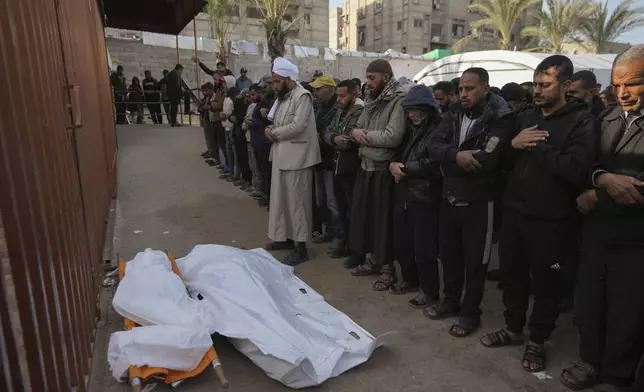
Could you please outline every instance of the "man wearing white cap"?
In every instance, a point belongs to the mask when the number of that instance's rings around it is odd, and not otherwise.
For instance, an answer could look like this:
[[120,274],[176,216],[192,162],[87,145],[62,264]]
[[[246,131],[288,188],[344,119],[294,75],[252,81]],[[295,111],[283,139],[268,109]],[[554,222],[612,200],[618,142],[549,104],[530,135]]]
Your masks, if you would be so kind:
[[321,162],[321,158],[311,94],[297,82],[299,72],[296,66],[284,58],[276,58],[273,64],[272,83],[277,99],[268,116],[269,120],[273,120],[273,125],[266,128],[266,136],[273,141],[271,152],[272,170],[268,236],[272,242],[266,245],[266,250],[294,249],[284,260],[284,264],[295,265],[308,260],[306,244],[311,238],[312,216],[312,191],[314,179],[313,166]]

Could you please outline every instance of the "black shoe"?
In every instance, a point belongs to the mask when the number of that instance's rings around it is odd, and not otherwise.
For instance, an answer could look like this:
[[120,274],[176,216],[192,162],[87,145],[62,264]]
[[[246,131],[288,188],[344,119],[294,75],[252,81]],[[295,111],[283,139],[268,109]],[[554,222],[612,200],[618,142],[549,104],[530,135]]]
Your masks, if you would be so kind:
[[259,200],[258,199],[258,203],[260,207],[268,207],[270,203],[269,204],[269,199],[265,198],[263,198]]
[[433,320],[441,320],[453,317],[458,317],[460,314],[460,307],[451,306],[444,302],[434,305],[424,309],[424,315],[429,318]]
[[205,159],[209,159],[211,158],[211,154],[210,151],[207,151],[203,153],[202,152],[201,157]]
[[358,267],[358,266],[363,264],[366,258],[355,255],[352,255],[344,261],[343,266],[348,269],[352,269]]
[[212,159],[205,159],[205,162],[211,167],[215,166],[215,164]]
[[338,259],[350,256],[352,255],[352,252],[346,247],[342,247],[344,248],[336,249],[331,249],[328,253],[331,259]]
[[324,243],[328,243],[333,241],[333,237],[323,233],[316,232],[313,236],[312,241],[312,242],[317,244]]
[[288,255],[287,255],[283,261],[283,263],[290,266],[294,266],[302,263],[309,260],[308,253],[306,248],[305,243],[297,243],[296,248]]
[[329,254],[336,250],[339,250],[347,248],[346,244],[346,240],[342,238],[333,238],[332,242],[327,251]]
[[268,243],[263,248],[269,251],[286,250],[294,249],[295,247],[295,243],[291,240],[281,242],[277,241],[273,241]]
[[501,270],[496,269],[498,270],[491,270],[487,272],[487,280],[490,281],[498,282],[501,280],[500,271]]

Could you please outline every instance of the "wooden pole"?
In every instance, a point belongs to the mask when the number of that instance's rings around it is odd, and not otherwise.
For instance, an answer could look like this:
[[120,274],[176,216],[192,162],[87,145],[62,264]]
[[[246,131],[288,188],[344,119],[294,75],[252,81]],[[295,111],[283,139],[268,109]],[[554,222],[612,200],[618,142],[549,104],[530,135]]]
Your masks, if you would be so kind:
[[[181,64],[180,63],[179,44],[178,35],[175,35],[175,39],[176,51],[177,64]],[[182,111],[180,107],[179,109],[181,121],[181,124],[183,124],[183,109]],[[184,94],[184,98],[185,100],[185,96]]]

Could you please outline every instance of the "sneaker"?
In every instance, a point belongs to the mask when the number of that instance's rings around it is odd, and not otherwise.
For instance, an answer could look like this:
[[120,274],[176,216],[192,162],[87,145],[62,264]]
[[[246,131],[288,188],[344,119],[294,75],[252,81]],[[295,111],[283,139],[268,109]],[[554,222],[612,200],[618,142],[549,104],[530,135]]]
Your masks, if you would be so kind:
[[248,188],[247,186],[246,192],[248,192],[250,194],[254,192],[254,188],[249,184]]
[[232,175],[229,173],[224,172],[220,174],[218,178],[221,179],[227,179]]
[[334,259],[338,259],[353,255],[352,254],[352,253],[347,247],[343,247],[343,248],[330,250],[328,253],[330,258]]
[[238,185],[241,190],[246,191],[248,189],[249,185],[247,183],[243,182],[242,183]]
[[353,269],[364,263],[365,261],[364,257],[360,257],[355,255],[351,255],[350,257],[345,260],[343,264],[344,268],[349,269]]
[[238,180],[234,177],[235,176],[230,175],[229,176],[227,179],[228,182],[234,182]]
[[262,192],[254,190],[254,192],[250,194],[250,196],[256,199],[259,199],[263,197],[264,196]]
[[346,248],[346,242],[344,239],[335,237],[332,241],[331,244],[327,250],[327,253],[332,253],[333,251],[342,249]]
[[313,233],[313,235],[312,242],[317,244],[324,243],[328,243],[334,240],[333,239],[332,237],[326,234],[317,231]]
[[233,181],[233,185],[238,186],[240,186],[246,182],[241,179],[235,179],[237,180]]
[[283,263],[290,266],[294,266],[300,264],[309,260],[308,252],[305,246],[298,246],[290,253],[284,258]]
[[211,158],[211,154],[210,151],[207,151],[203,153],[202,152],[201,157],[205,159],[209,159]]
[[290,250],[295,248],[295,245],[293,241],[289,240],[281,242],[279,241],[274,241],[267,243],[264,247],[265,250],[269,251],[286,250]]
[[225,169],[224,165],[223,164],[222,165],[220,161],[216,161],[217,163],[217,164],[216,168],[220,170],[221,170]]
[[260,198],[262,199],[258,200],[258,203],[260,207],[268,207],[270,203],[269,204],[269,199],[265,198]]

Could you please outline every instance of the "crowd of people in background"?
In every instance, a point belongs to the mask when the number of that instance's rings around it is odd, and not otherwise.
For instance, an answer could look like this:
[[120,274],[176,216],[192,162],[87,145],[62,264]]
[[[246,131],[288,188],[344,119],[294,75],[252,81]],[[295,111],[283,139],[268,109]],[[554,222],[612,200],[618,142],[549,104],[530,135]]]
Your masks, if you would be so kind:
[[[635,384],[638,365],[641,377],[644,348],[644,296],[638,286],[644,276],[644,45],[635,45],[615,58],[609,87],[603,90],[592,71],[575,71],[570,59],[562,55],[547,56],[535,70],[533,80],[493,87],[486,69],[476,67],[465,70],[460,77],[427,86],[396,78],[388,61],[379,58],[366,68],[366,83],[358,79],[339,80],[317,71],[311,83],[300,81],[298,67],[284,58],[275,59],[270,73],[254,84],[243,68],[237,80],[222,62],[213,71],[195,59],[214,80],[201,86],[202,99],[198,106],[207,149],[201,156],[226,180],[248,192],[269,214],[267,250],[290,250],[283,262],[293,266],[309,260],[308,243],[329,243],[328,256],[342,260],[353,276],[377,276],[371,288],[397,295],[416,293],[408,302],[431,320],[456,318],[448,333],[457,338],[469,337],[480,327],[485,281],[495,275],[503,292],[505,326],[479,337],[483,347],[526,346],[520,365],[528,372],[541,372],[548,366],[545,345],[563,308],[575,307],[575,322],[580,332],[579,362],[563,370],[560,381],[575,391],[598,385],[600,391],[644,390],[644,386]],[[165,80],[166,88],[159,88],[171,103],[171,124],[175,124],[180,88],[171,74],[181,75],[180,64],[158,83],[146,72],[142,89],[137,79],[127,91],[149,102],[147,92]],[[500,270],[490,272],[488,265],[495,242],[499,249]],[[113,85],[125,86],[120,69],[113,78]],[[124,96],[115,96],[117,105],[126,103]],[[401,268],[402,281],[397,277],[395,260]],[[159,107],[149,110],[160,118]]]

